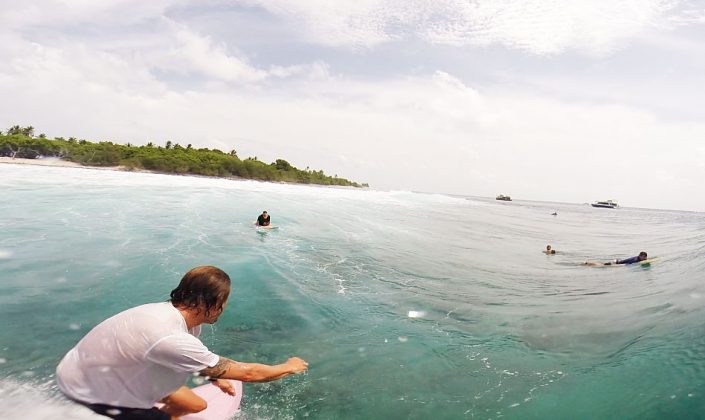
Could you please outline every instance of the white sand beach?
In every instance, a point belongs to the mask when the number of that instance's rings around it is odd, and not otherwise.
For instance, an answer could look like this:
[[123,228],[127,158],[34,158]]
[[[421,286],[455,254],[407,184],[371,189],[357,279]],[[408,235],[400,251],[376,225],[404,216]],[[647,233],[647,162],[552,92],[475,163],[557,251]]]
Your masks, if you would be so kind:
[[[108,167],[102,166],[85,166],[74,162],[68,161],[55,157],[48,157],[32,159],[4,157],[0,157],[0,163],[27,165],[44,166],[62,167],[79,168],[99,170],[118,171],[130,171],[124,166],[112,166]],[[156,172],[139,169],[134,169],[133,172],[143,172],[154,173]]]
[[7,157],[0,157],[0,163],[21,164],[44,166],[51,166],[74,167],[84,167],[77,163],[63,160],[59,158],[54,157],[50,157],[33,159],[15,158]]
[[203,178],[219,178],[240,181],[251,181],[278,184],[303,185],[313,187],[322,188],[345,189],[369,189],[364,187],[360,188],[349,186],[307,184],[279,181],[266,181],[254,179],[242,178],[237,176],[221,177],[209,176],[193,174],[182,174],[166,173],[142,169],[129,169],[124,166],[114,166],[110,167],[98,166],[85,166],[74,162],[66,161],[56,157],[48,157],[32,159],[0,157],[0,163],[42,166],[64,167],[90,169],[97,170],[118,171],[160,174],[174,176],[183,176]]

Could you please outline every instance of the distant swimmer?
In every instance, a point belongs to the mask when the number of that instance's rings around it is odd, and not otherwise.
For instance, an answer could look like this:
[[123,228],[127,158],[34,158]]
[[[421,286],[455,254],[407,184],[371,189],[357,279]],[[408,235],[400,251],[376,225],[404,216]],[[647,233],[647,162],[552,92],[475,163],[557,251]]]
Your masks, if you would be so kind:
[[552,249],[551,245],[547,245],[546,248],[546,250],[542,251],[544,253],[548,255],[555,254],[556,254],[556,250]]
[[556,216],[559,214],[555,211],[552,213],[551,214],[551,215]]
[[267,211],[263,211],[261,215],[259,215],[255,224],[259,226],[269,226],[271,222],[271,218],[268,213]]
[[585,261],[582,265],[595,266],[600,266],[621,265],[627,265],[641,262],[647,259],[647,252],[641,251],[638,256],[636,256],[621,260],[617,259],[613,261],[603,263],[599,262],[595,262]]

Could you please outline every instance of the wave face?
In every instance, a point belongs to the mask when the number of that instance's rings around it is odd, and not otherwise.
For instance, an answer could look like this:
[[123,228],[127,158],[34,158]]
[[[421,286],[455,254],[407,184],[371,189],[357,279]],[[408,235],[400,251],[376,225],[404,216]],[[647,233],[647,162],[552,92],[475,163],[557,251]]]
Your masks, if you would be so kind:
[[[233,294],[221,321],[204,332],[203,341],[217,353],[237,360],[275,363],[297,354],[310,362],[310,373],[274,383],[246,385],[242,418],[432,418],[593,419],[698,418],[705,410],[705,289],[705,215],[701,213],[634,209],[597,209],[584,205],[512,201],[402,192],[384,192],[79,169],[0,165],[0,320],[0,401],[14,413],[28,419],[90,416],[62,399],[53,383],[53,370],[63,354],[97,323],[115,313],[138,304],[165,300],[183,274],[193,266],[209,264],[224,268],[233,278]],[[584,260],[606,261],[635,255],[643,250],[658,259],[651,266],[581,267]],[[261,210],[268,210],[279,229],[262,233],[251,226]],[[549,257],[540,252],[550,243],[558,253]]]

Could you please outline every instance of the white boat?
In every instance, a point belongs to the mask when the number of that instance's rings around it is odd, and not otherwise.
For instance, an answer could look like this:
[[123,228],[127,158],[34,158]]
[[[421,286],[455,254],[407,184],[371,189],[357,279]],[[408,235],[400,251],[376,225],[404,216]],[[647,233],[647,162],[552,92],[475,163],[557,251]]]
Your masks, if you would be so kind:
[[597,201],[591,204],[593,207],[602,208],[609,208],[613,209],[618,207],[618,203],[615,201],[611,200],[607,200],[605,201]]

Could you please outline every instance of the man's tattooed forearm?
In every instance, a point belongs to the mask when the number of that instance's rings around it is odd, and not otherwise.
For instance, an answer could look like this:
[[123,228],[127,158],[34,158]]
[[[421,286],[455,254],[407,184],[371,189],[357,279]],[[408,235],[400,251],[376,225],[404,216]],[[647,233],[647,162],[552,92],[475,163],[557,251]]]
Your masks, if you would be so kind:
[[224,357],[220,357],[216,365],[212,367],[208,367],[199,372],[203,376],[207,376],[211,378],[219,378],[223,376],[227,371],[230,364],[235,362],[229,359]]

